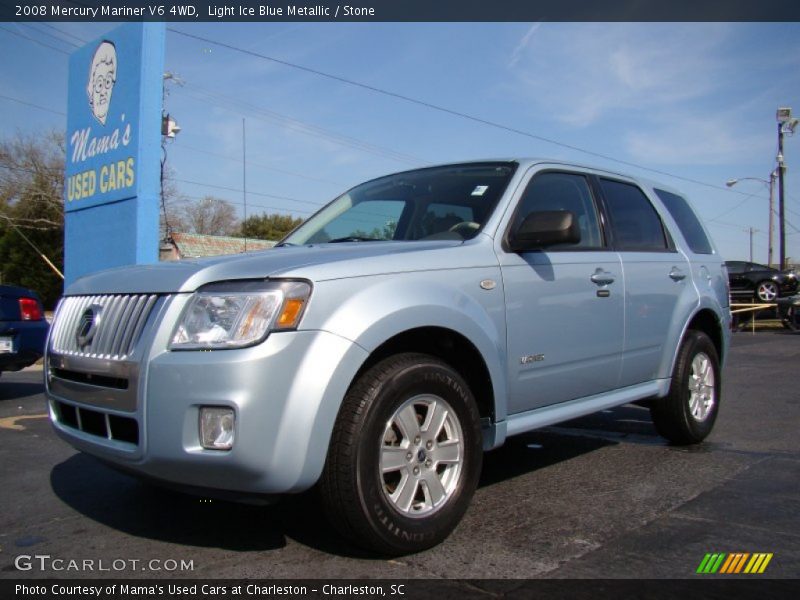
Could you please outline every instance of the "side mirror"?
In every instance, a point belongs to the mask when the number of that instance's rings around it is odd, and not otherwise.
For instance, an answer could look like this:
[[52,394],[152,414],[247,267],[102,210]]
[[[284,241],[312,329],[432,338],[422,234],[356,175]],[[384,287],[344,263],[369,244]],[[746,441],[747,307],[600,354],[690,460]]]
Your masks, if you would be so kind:
[[561,244],[574,244],[579,243],[581,238],[577,220],[573,212],[569,211],[536,211],[528,214],[518,228],[511,235],[509,241],[510,248],[514,252],[519,252]]

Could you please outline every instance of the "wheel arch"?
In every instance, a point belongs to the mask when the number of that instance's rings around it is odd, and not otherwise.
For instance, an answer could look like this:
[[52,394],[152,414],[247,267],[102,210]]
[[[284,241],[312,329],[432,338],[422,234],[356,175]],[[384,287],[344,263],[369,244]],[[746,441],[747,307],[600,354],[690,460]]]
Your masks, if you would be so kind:
[[464,335],[452,329],[439,326],[421,326],[400,332],[386,340],[373,350],[353,378],[354,383],[364,372],[385,358],[404,352],[418,352],[436,357],[450,365],[466,382],[475,398],[481,418],[488,418],[495,422],[497,415],[495,391],[492,377],[486,361],[476,346]]
[[707,334],[714,344],[721,364],[724,359],[726,352],[723,336],[723,328],[722,324],[715,313],[710,308],[704,308],[695,313],[687,325],[683,335],[685,336],[686,331],[691,330],[701,331]]
[[719,309],[701,305],[691,316],[687,321],[672,354],[669,372],[670,376],[674,373],[675,365],[679,352],[688,331],[700,331],[706,334],[711,340],[717,352],[721,366],[727,356],[727,351],[729,343],[729,330],[725,328],[725,323],[720,314]]

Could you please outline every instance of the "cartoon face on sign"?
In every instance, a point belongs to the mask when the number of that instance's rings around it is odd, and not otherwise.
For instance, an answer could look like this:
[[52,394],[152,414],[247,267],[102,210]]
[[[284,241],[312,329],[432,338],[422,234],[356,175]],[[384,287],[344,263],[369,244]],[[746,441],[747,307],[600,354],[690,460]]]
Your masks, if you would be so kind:
[[93,56],[89,72],[89,78],[87,88],[87,93],[90,107],[94,116],[101,124],[105,125],[108,113],[114,85],[116,80],[117,68],[117,57],[115,45],[109,41],[105,40],[99,44]]

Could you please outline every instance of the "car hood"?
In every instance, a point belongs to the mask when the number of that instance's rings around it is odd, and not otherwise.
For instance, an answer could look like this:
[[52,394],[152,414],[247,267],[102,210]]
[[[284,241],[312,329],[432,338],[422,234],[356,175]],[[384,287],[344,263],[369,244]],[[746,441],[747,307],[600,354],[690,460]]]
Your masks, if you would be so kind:
[[[129,293],[161,293],[192,292],[206,284],[217,281],[243,279],[261,279],[271,277],[299,277],[314,281],[442,268],[454,268],[455,251],[463,258],[464,247],[475,246],[476,239],[468,242],[450,241],[412,242],[360,242],[294,247],[280,247],[258,252],[203,259],[192,259],[124,267],[103,271],[85,276],[68,287],[66,295]],[[471,266],[481,266],[472,262]]]

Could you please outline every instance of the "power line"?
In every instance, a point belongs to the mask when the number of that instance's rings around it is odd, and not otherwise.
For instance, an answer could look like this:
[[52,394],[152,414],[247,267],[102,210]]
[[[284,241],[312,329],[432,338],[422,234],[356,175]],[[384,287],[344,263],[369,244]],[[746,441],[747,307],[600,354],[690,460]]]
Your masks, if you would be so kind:
[[[729,189],[721,186],[656,169],[570,144],[565,143],[513,127],[402,94],[302,65],[273,57],[226,43],[175,29],[170,27],[167,30],[178,35],[215,45],[233,51],[248,55],[345,84],[414,104],[481,124],[585,154],[594,157],[691,183],[736,194],[747,195],[743,192]],[[65,54],[66,52],[37,40],[5,28],[0,27],[11,33]],[[56,30],[65,33],[59,29],[49,26]]]
[[[172,181],[197,185],[220,190],[242,193],[244,189],[230,187],[184,179],[172,178]],[[302,200],[290,197],[258,192],[249,191],[248,194],[271,198],[283,200],[316,206],[322,206],[324,203]]]
[[58,32],[64,35],[74,39],[82,43],[83,44],[87,44],[89,41],[63,30],[48,23],[40,22],[40,24]]
[[[291,209],[259,204],[255,204],[249,201],[247,206],[261,208],[289,213],[303,214],[308,215],[313,213],[315,211]],[[198,200],[200,201],[205,200],[206,196],[197,196],[182,194],[181,192],[180,197],[192,200]],[[228,203],[241,206],[243,203],[240,201],[231,200],[226,198],[219,198]]]
[[[307,122],[292,118],[274,111],[248,103],[240,99],[203,89],[198,86],[185,86],[180,92],[197,100],[210,103],[231,111],[230,104],[238,111],[248,111],[256,117],[277,123],[282,126],[308,135],[325,138],[333,142],[414,166],[421,164],[430,164],[425,160],[415,156],[406,154],[332,131]],[[186,87],[194,88],[194,93]]]
[[73,42],[66,40],[61,37],[57,36],[42,30],[35,27],[30,23],[23,23],[22,25],[28,28],[37,33],[44,35],[61,43],[67,44],[75,48],[79,48],[80,46]]
[[750,194],[744,198],[744,199],[734,206],[726,210],[715,217],[707,220],[713,222],[724,216],[725,216],[736,210],[746,203],[749,199],[755,196],[755,194]]
[[0,94],[0,99],[3,99],[14,102],[48,112],[58,115],[62,116],[66,116],[66,113],[58,111],[48,108],[16,98],[5,95]]
[[45,43],[32,37],[25,35],[21,33],[5,27],[0,26],[0,29],[17,36],[42,46],[53,50],[61,53],[65,55],[69,55],[69,52],[51,45]]
[[[330,73],[235,46],[227,43],[182,31],[169,27],[167,30],[178,35],[208,43],[236,52],[248,55],[345,84],[427,108],[533,139],[602,159],[691,183],[732,193],[746,195],[745,193],[723,187],[718,185],[671,173],[562,142],[526,131],[429,102]],[[0,28],[8,32],[64,54],[69,54],[60,49],[1,26]],[[48,26],[62,33],[67,33],[49,24]],[[82,41],[79,37],[66,34]]]
[[[336,181],[313,177],[308,175],[287,170],[247,161],[246,165],[262,169],[276,172],[308,180],[339,186],[345,186],[346,184]],[[241,163],[242,159],[198,148],[181,143],[175,142],[174,145],[180,148],[239,163]]]
[[478,123],[588,155],[687,182],[732,193],[744,194],[744,193],[714,184],[670,173],[569,144],[506,125],[412,97],[323,71],[242,48],[227,43],[178,30],[170,27],[166,30],[176,34],[261,59],[362,89]]

